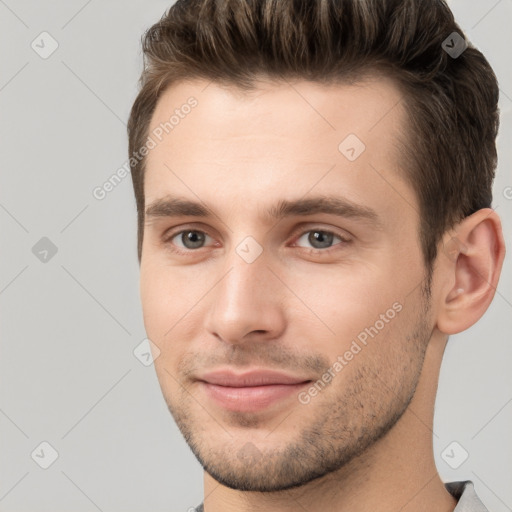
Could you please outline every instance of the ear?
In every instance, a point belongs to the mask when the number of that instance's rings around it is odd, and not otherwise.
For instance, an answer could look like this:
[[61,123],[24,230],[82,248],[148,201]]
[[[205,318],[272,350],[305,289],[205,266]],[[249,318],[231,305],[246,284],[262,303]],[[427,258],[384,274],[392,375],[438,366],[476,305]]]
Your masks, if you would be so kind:
[[505,247],[500,219],[494,210],[485,207],[464,219],[452,230],[443,237],[436,267],[441,291],[437,301],[437,328],[442,332],[449,335],[464,331],[477,322],[483,315],[493,299],[498,282],[505,254]]

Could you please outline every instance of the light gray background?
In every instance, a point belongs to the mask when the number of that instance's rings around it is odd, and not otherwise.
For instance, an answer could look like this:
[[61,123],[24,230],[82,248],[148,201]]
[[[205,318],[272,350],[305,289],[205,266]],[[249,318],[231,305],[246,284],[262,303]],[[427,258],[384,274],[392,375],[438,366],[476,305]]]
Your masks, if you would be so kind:
[[[202,471],[176,427],[164,401],[152,366],[145,367],[132,353],[145,337],[139,300],[135,202],[129,176],[100,202],[91,193],[127,161],[126,123],[141,69],[140,36],[173,3],[168,1],[74,0],[58,1],[0,0],[0,172],[1,265],[0,270],[1,345],[0,362],[0,512],[123,511],[184,511],[202,501]],[[436,461],[443,481],[472,479],[480,496],[492,512],[512,511],[512,377],[510,372],[512,312],[511,266],[509,253],[494,302],[482,320],[469,330],[450,339],[442,367],[434,431]],[[512,70],[510,65],[512,0],[452,0],[455,15],[471,41],[485,53],[500,79],[502,120],[499,141],[499,166],[493,205],[502,218],[508,245],[512,251],[511,209],[512,163]],[[455,440],[470,454],[458,470],[451,469],[440,454]],[[45,471],[30,456],[46,440],[59,453],[58,459]],[[30,46],[46,30],[58,43],[58,50],[44,60]],[[31,250],[42,237],[48,237],[59,251],[45,263],[39,260]],[[51,452],[39,449],[39,463]]]

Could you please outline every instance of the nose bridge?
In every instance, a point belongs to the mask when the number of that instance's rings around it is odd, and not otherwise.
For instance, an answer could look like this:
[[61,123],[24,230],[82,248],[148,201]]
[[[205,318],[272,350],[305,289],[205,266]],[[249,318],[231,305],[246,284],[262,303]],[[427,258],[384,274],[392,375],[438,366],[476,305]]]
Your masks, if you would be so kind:
[[227,297],[231,296],[240,300],[250,299],[257,300],[260,293],[268,289],[271,284],[268,281],[269,272],[267,267],[270,263],[268,250],[264,249],[263,245],[251,235],[246,235],[235,245],[231,247],[225,259],[226,271],[229,271],[224,280],[222,287],[222,293]]
[[235,312],[237,308],[244,309],[258,309],[261,303],[268,299],[268,292],[271,285],[268,278],[271,274],[267,268],[267,257],[262,253],[254,258],[253,250],[250,246],[248,250],[244,242],[233,250],[229,258],[226,259],[227,274],[218,287],[216,303],[228,306]]

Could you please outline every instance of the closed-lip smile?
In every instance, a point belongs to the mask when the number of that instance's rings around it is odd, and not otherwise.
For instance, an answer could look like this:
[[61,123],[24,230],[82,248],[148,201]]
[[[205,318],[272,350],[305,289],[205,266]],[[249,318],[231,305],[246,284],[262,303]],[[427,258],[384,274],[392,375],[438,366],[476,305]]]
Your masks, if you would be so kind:
[[295,376],[273,370],[261,369],[255,369],[241,373],[236,373],[231,370],[224,369],[209,372],[197,377],[208,398],[212,400],[218,405],[225,409],[240,412],[255,412],[266,408],[300,390],[300,388],[311,382],[309,378]]

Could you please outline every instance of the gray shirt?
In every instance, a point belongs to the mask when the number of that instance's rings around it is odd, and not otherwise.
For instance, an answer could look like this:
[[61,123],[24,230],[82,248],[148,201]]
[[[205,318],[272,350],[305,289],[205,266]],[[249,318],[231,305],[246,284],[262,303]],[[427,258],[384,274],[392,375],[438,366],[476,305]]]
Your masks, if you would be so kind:
[[[473,482],[468,480],[469,481],[461,481],[445,483],[446,488],[458,501],[458,502],[453,512],[488,512],[488,510],[479,499],[474,489]],[[204,512],[203,503],[201,503],[195,510],[195,512]]]

